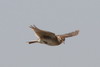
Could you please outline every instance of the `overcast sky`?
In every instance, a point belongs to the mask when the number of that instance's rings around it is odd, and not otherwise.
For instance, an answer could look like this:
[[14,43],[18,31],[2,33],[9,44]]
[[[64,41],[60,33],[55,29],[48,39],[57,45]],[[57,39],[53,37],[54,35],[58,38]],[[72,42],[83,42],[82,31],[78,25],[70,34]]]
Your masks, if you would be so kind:
[[[100,0],[0,0],[0,67],[100,67]],[[62,34],[70,32],[77,30],[80,30],[80,32],[78,36],[66,39],[65,44],[62,44],[58,46],[50,46],[43,44],[32,44],[30,45],[25,42],[27,42],[36,39],[35,35],[34,37],[34,32],[28,27],[31,25],[32,25],[34,24],[41,29],[53,32],[57,34]]]

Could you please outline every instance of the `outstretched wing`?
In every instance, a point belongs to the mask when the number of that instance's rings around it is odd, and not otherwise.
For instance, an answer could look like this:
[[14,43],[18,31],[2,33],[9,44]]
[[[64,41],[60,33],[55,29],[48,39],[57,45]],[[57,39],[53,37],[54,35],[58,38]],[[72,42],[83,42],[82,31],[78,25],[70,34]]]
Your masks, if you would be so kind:
[[33,29],[36,34],[39,38],[49,38],[47,39],[52,38],[56,38],[55,34],[51,32],[42,30],[38,28],[34,25],[31,25],[30,28]]
[[57,35],[60,36],[61,38],[65,38],[74,36],[78,35],[79,31],[80,30],[76,30],[76,31],[65,34],[61,35]]

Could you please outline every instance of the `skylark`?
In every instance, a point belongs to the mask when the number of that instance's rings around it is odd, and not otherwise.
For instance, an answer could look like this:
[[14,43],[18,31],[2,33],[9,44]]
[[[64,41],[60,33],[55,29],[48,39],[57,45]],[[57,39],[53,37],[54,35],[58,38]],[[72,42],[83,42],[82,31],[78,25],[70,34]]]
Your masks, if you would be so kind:
[[57,35],[54,33],[47,31],[42,30],[38,28],[34,25],[32,25],[29,27],[33,30],[34,30],[35,33],[38,39],[36,40],[35,40],[28,42],[29,44],[36,43],[46,44],[52,46],[56,46],[62,44],[60,43],[64,43],[65,39],[66,38],[78,35],[79,31],[80,30],[77,30],[73,32],[67,33],[68,34]]

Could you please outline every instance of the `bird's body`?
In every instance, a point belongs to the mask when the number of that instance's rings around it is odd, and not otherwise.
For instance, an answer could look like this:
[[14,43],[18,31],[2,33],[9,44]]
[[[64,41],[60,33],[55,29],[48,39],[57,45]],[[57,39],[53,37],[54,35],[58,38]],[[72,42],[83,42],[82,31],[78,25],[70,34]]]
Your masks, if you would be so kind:
[[42,30],[38,28],[34,25],[33,27],[31,24],[30,28],[32,28],[37,36],[39,38],[36,40],[28,42],[29,44],[36,43],[46,44],[51,46],[55,46],[59,45],[65,41],[65,38],[75,36],[77,35],[79,31],[77,29],[77,31],[66,34],[60,35],[55,35],[54,33]]

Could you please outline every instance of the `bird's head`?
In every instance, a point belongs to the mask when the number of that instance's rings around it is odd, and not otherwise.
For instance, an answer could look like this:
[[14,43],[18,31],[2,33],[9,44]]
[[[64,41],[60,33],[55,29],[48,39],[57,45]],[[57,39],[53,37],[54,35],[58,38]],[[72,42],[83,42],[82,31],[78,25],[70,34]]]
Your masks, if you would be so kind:
[[65,41],[65,38],[58,35],[57,37],[59,42],[62,43],[66,42]]

